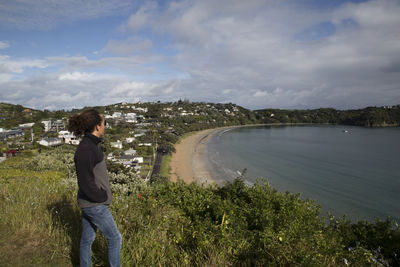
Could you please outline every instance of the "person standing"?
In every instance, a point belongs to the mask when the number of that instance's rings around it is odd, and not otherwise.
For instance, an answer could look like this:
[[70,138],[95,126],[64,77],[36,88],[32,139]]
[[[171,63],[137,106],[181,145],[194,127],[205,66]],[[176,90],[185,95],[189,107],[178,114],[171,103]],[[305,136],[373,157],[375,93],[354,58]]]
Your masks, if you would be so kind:
[[122,242],[122,238],[108,207],[112,201],[112,195],[110,187],[109,179],[103,153],[99,145],[104,135],[105,125],[105,121],[101,114],[96,110],[92,109],[87,109],[80,113],[72,116],[69,120],[68,129],[78,137],[84,135],[75,152],[74,159],[77,176],[78,184],[77,202],[82,212],[82,231],[80,243],[80,267],[91,266],[91,249],[93,241],[95,240],[97,228],[99,229],[108,241],[108,259],[111,267],[120,266],[120,253]]

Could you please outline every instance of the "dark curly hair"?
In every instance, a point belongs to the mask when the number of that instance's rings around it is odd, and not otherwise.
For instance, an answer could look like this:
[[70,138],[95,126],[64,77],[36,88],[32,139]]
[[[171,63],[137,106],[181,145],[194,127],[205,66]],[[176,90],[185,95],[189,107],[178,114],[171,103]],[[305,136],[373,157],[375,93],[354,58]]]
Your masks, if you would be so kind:
[[97,110],[93,109],[87,109],[80,113],[72,115],[69,120],[68,129],[69,131],[74,133],[74,135],[78,137],[84,134],[93,132],[95,128],[96,125],[101,125],[101,123],[103,119],[99,112]]

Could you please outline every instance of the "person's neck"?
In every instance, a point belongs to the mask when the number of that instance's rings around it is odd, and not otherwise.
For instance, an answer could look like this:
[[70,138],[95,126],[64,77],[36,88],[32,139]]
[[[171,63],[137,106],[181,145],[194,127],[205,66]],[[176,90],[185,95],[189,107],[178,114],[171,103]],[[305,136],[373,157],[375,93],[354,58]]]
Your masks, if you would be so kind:
[[101,134],[99,133],[95,131],[91,133],[93,135],[99,138],[103,137],[99,135]]

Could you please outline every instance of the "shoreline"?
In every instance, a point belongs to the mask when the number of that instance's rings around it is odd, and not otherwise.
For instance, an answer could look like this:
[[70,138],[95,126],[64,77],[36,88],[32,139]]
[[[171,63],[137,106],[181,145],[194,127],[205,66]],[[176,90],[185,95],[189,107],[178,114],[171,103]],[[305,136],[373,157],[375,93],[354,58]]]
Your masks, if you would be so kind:
[[199,131],[182,139],[179,143],[175,144],[176,152],[172,154],[171,161],[169,165],[170,168],[169,173],[171,181],[175,182],[179,179],[187,183],[197,182],[201,184],[209,185],[215,183],[206,167],[203,158],[205,146],[210,137],[217,132],[228,127],[223,127],[221,128],[216,128]]
[[180,140],[180,142],[174,145],[176,152],[172,154],[170,163],[169,164],[169,179],[174,182],[181,180],[188,184],[195,182],[206,185],[217,184],[221,184],[223,181],[216,181],[213,177],[206,165],[206,163],[203,158],[205,147],[209,139],[215,134],[222,131],[226,131],[231,129],[245,127],[291,125],[299,125],[310,124],[308,123],[267,123],[263,124],[256,124],[238,125],[226,126],[203,130],[194,133]]
[[216,184],[221,185],[224,181],[216,181],[209,169],[206,165],[206,163],[203,157],[204,155],[206,145],[209,139],[215,134],[222,131],[227,131],[231,129],[245,127],[270,126],[279,126],[302,125],[308,125],[311,123],[269,123],[265,124],[256,124],[240,125],[226,126],[198,131],[180,140],[180,142],[174,145],[176,150],[172,155],[169,165],[169,179],[174,182],[181,180],[188,184],[194,182],[206,185]]
[[203,130],[194,133],[180,140],[180,142],[174,145],[176,150],[172,155],[169,165],[169,179],[174,182],[181,180],[188,184],[194,182],[205,185],[220,184],[222,181],[216,181],[212,176],[203,158],[205,147],[209,139],[215,134],[219,132],[241,127],[250,127],[274,125],[293,125],[289,124],[273,123],[275,124],[258,124],[240,125],[226,126]]

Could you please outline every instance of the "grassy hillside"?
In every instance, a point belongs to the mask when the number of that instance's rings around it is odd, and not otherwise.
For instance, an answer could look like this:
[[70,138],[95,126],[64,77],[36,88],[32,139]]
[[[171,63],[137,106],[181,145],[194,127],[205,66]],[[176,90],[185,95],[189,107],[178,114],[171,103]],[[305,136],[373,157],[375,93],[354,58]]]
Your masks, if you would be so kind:
[[[160,176],[151,184],[145,184],[132,176],[112,176],[114,199],[111,209],[123,239],[122,256],[122,266],[260,266],[294,265],[301,266],[350,266],[399,265],[400,230],[391,221],[363,222],[353,224],[346,220],[322,219],[319,215],[319,207],[310,200],[303,200],[297,195],[277,192],[263,180],[252,187],[246,187],[241,178],[223,187],[203,187],[196,184],[172,183]],[[80,211],[76,204],[76,181],[72,159],[73,151],[66,146],[40,154],[33,151],[19,157],[8,159],[0,165],[0,266],[77,266],[79,259]],[[94,266],[107,266],[106,241],[99,233],[93,247]]]

